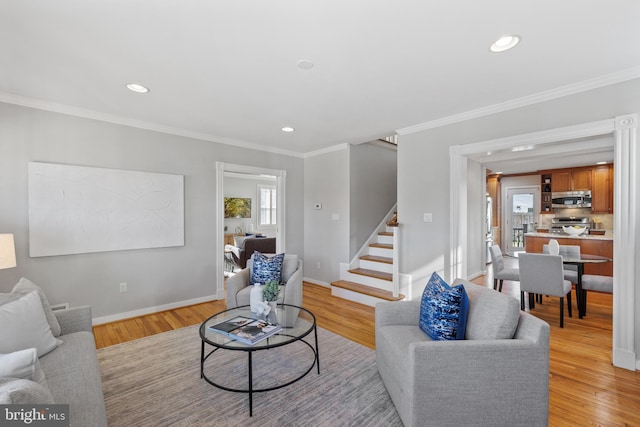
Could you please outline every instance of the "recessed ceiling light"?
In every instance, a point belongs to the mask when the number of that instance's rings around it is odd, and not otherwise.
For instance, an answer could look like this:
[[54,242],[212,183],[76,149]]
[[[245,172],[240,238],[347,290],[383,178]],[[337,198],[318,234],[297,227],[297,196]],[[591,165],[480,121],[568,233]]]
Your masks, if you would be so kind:
[[511,35],[507,36],[503,36],[491,45],[490,50],[496,53],[505,51],[510,49],[516,46],[520,42],[520,37],[516,35]]
[[125,86],[130,90],[139,93],[148,93],[150,90],[146,87],[142,85],[134,83],[130,83]]
[[299,60],[297,63],[298,68],[305,70],[308,70],[313,68],[314,67],[314,63],[312,61],[308,60]]
[[532,145],[526,145],[524,146],[520,146],[514,147],[510,150],[513,152],[525,151],[534,149],[535,147]]
[[281,130],[284,132],[293,132],[295,129],[291,127],[283,127]]

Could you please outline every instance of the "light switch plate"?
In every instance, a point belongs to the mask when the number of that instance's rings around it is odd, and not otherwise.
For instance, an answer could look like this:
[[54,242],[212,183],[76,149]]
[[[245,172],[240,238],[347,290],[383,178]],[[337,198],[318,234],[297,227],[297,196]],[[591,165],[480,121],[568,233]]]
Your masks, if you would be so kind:
[[432,213],[424,213],[423,217],[423,221],[426,223],[430,223],[434,221],[433,220]]

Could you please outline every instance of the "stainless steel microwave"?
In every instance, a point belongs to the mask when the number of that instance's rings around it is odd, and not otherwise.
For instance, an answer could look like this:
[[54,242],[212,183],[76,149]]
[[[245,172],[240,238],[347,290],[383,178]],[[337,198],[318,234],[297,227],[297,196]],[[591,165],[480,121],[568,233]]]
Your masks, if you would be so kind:
[[590,208],[592,200],[591,190],[586,191],[552,192],[552,206],[554,209],[561,208]]

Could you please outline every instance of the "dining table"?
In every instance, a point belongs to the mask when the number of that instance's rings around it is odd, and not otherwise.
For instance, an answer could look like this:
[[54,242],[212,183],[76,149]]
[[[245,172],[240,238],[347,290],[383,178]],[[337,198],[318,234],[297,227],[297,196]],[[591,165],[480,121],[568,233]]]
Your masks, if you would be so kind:
[[[563,256],[563,264],[574,265],[577,267],[577,274],[576,293],[579,318],[582,319],[586,313],[586,293],[582,288],[582,277],[584,273],[584,266],[587,264],[594,264],[610,262],[614,260],[609,257],[598,255],[581,253],[579,257],[573,256]],[[504,254],[507,256],[517,258],[519,253],[523,253],[526,251],[517,251],[513,252],[508,252]]]

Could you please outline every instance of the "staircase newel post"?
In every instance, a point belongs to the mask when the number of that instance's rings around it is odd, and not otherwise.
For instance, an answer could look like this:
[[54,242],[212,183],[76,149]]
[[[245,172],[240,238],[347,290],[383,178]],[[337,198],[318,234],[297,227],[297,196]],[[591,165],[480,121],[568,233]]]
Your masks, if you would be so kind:
[[399,223],[394,224],[393,237],[393,256],[392,287],[393,297],[398,297],[399,293],[400,286],[399,279]]

